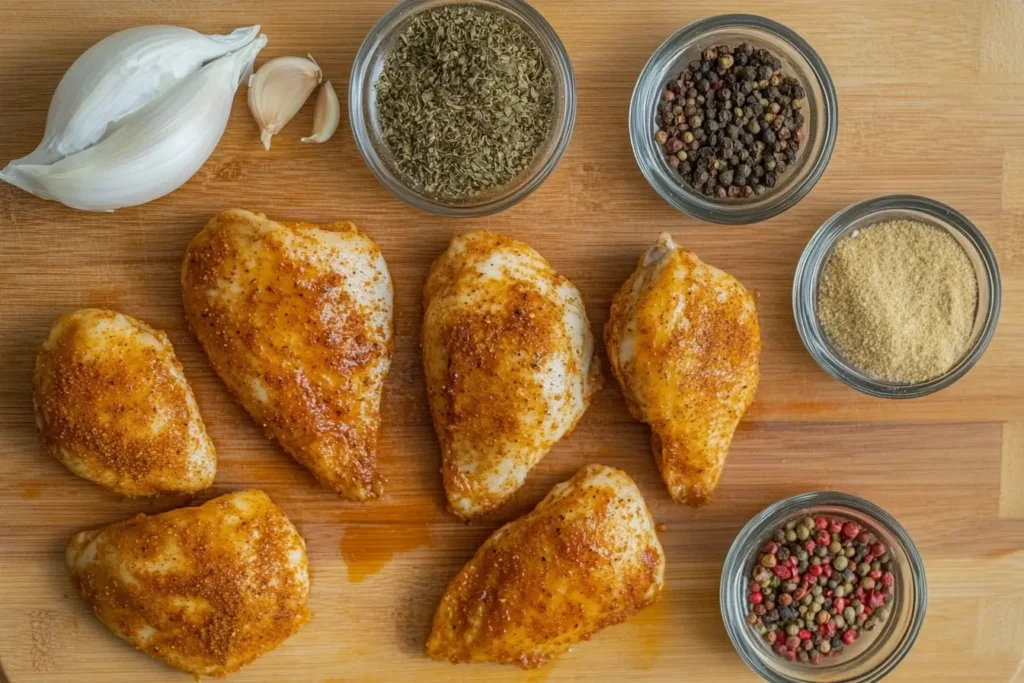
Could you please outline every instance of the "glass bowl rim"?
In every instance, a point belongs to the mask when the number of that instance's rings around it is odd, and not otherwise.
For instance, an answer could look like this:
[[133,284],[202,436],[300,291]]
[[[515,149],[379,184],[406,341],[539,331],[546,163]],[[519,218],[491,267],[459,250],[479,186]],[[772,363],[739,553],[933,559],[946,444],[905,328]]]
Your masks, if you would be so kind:
[[[348,89],[349,124],[358,149],[364,161],[376,178],[399,199],[420,210],[450,217],[478,217],[490,215],[506,210],[524,199],[539,187],[555,169],[569,145],[576,120],[577,98],[574,69],[563,43],[549,22],[525,0],[420,0],[403,0],[386,12],[367,33],[354,58]],[[548,65],[551,70],[558,73],[564,86],[562,107],[553,112],[552,131],[561,129],[539,166],[520,183],[511,182],[507,186],[512,190],[478,203],[449,203],[424,196],[403,183],[397,173],[385,172],[387,165],[374,147],[369,131],[373,125],[363,117],[364,99],[370,96],[370,91],[362,86],[372,65],[371,58],[382,41],[401,25],[398,20],[442,4],[478,4],[513,15],[537,40],[548,44],[554,56],[553,63]]]
[[[673,33],[655,51],[642,68],[633,90],[629,110],[629,136],[635,160],[648,183],[667,203],[689,216],[709,222],[730,225],[747,225],[770,219],[795,206],[813,189],[830,162],[838,136],[838,97],[834,82],[823,60],[805,39],[787,26],[762,16],[750,14],[721,14],[694,21]],[[810,65],[809,75],[816,79],[823,95],[821,116],[824,120],[822,148],[806,175],[797,185],[760,207],[752,208],[740,203],[723,205],[687,192],[658,165],[643,162],[644,150],[649,143],[649,123],[646,116],[647,103],[642,92],[649,84],[659,65],[670,60],[680,44],[697,42],[706,33],[725,28],[762,31],[772,34],[784,42]]]
[[[841,209],[824,222],[811,237],[801,255],[795,271],[792,292],[792,306],[798,332],[804,346],[817,364],[836,379],[865,394],[881,398],[902,399],[922,397],[949,387],[969,372],[983,355],[995,334],[1001,309],[1001,278],[994,252],[981,231],[964,215],[946,204],[927,197],[908,194],[890,194],[862,200]],[[825,335],[811,306],[812,294],[817,285],[832,246],[851,222],[892,210],[923,213],[945,228],[958,232],[973,248],[984,269],[984,277],[989,289],[988,305],[983,309],[979,306],[975,317],[984,316],[984,327],[962,358],[945,374],[927,381],[910,384],[889,383],[866,376],[841,358],[824,342]]]
[[738,623],[730,617],[729,598],[743,599],[730,590],[736,572],[741,571],[747,557],[757,550],[759,538],[776,524],[799,511],[825,507],[845,508],[870,518],[873,524],[889,533],[898,541],[907,557],[909,569],[907,579],[916,588],[910,621],[898,646],[874,669],[854,680],[863,681],[880,681],[900,664],[915,644],[926,616],[928,599],[927,578],[921,555],[907,531],[893,516],[877,505],[859,496],[837,491],[826,490],[801,493],[774,502],[752,517],[741,529],[728,550],[721,573],[719,606],[726,632],[734,648],[746,665],[759,676],[773,683],[792,683],[792,679],[778,673],[749,652],[740,629],[749,628],[745,622]]

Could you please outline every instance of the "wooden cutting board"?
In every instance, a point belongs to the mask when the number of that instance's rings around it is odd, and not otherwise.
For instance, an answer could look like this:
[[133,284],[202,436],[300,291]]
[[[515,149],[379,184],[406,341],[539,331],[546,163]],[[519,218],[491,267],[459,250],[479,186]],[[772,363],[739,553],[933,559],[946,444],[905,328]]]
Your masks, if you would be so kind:
[[[731,539],[750,516],[779,498],[807,490],[838,489],[868,497],[894,514],[917,541],[928,571],[930,604],[918,644],[890,681],[1008,681],[1018,677],[1024,648],[1024,105],[1024,4],[1020,0],[698,1],[537,0],[536,5],[561,35],[576,67],[580,105],[573,142],[557,170],[531,198],[501,215],[467,222],[431,216],[405,206],[375,181],[355,148],[347,123],[326,146],[299,144],[311,128],[311,102],[265,152],[240,92],[227,133],[207,165],[179,192],[148,205],[106,214],[78,213],[0,185],[0,663],[11,683],[185,681],[189,678],[135,652],[100,625],[80,601],[64,571],[63,548],[74,531],[187,504],[187,498],[123,501],[70,474],[42,453],[33,420],[30,390],[34,353],[58,314],[83,306],[113,307],[167,330],[184,365],[221,458],[216,486],[200,499],[243,487],[263,487],[287,512],[307,539],[312,570],[312,622],[288,642],[230,679],[234,681],[366,681],[755,680],[730,646],[718,612],[719,571]],[[430,264],[455,232],[491,228],[527,240],[581,288],[596,332],[604,326],[611,297],[661,230],[758,292],[764,340],[763,377],[757,401],[738,433],[713,505],[697,512],[671,503],[650,456],[647,429],[629,419],[619,390],[610,380],[575,431],[539,464],[513,502],[486,521],[465,525],[446,513],[418,352],[422,286]],[[216,211],[237,205],[295,221],[354,220],[379,242],[395,280],[397,347],[384,398],[381,466],[389,480],[384,501],[350,504],[315,486],[308,474],[268,441],[229,396],[184,325],[177,282],[185,245]],[[800,205],[772,221],[748,227],[715,227],[678,214],[649,188],[634,163],[627,136],[627,104],[637,75],[652,51],[679,26],[723,10],[763,13],[799,31],[823,57],[838,86],[841,125],[834,157],[821,182]],[[1004,306],[997,336],[980,364],[956,386],[929,398],[897,403],[863,397],[825,375],[803,349],[793,323],[789,297],[794,266],[808,238],[825,219],[853,201],[894,191],[929,195],[960,209],[986,233],[1003,272]],[[537,671],[433,663],[422,652],[432,614],[446,584],[492,530],[533,507],[550,487],[590,461],[621,467],[636,478],[658,523],[668,559],[667,590],[661,603]],[[5,0],[0,11],[0,162],[27,154],[41,137],[51,92],[78,54],[105,35],[133,25],[171,22],[214,33],[259,21],[271,41],[261,57],[312,52],[344,98],[353,54],[390,2],[179,0],[173,2]]]

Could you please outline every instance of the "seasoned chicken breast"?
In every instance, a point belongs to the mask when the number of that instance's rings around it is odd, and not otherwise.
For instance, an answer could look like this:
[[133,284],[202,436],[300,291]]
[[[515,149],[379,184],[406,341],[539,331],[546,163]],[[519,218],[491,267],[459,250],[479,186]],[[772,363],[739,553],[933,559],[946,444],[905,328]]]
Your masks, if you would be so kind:
[[181,282],[187,320],[223,381],[257,422],[324,485],[355,501],[379,496],[383,483],[375,467],[382,387],[393,353],[393,286],[379,247],[350,222],[319,226],[303,223],[279,223],[245,210],[228,210],[213,218],[188,247],[183,264]]
[[216,455],[183,370],[166,335],[129,316],[108,310],[85,309],[64,315],[55,322],[37,357],[34,381],[35,416],[46,450],[76,474],[125,496],[149,496],[164,493],[193,493],[211,486],[216,472]]
[[623,390],[631,415],[651,426],[653,451],[672,498],[696,507],[707,502],[718,481],[736,426],[753,401],[759,379],[760,331],[753,297],[733,276],[704,263],[693,254],[677,247],[668,234],[662,234],[657,245],[646,251],[638,267],[613,300],[610,318],[605,329],[605,340],[612,369]]
[[307,621],[308,567],[304,541],[283,512],[260,490],[247,490],[222,496],[197,507],[184,508],[149,517],[141,514],[131,520],[74,535],[67,550],[67,565],[84,599],[108,628],[143,652],[195,676],[224,676],[271,650],[295,633]]
[[617,469],[589,464],[568,481],[555,486],[531,513],[502,527],[488,539],[447,588],[436,614],[426,648],[432,658],[454,662],[483,662],[514,663],[526,668],[539,667],[556,655],[607,626],[621,622],[653,602],[663,588],[665,558],[650,515],[639,489],[628,475]]
[[503,504],[524,482],[529,471],[558,440],[573,430],[600,384],[600,370],[594,355],[594,341],[580,293],[572,283],[554,271],[538,253],[524,243],[494,233],[477,231],[455,237],[445,253],[434,263],[424,291],[423,356],[430,408],[442,452],[444,484],[450,509],[461,518],[472,518]]

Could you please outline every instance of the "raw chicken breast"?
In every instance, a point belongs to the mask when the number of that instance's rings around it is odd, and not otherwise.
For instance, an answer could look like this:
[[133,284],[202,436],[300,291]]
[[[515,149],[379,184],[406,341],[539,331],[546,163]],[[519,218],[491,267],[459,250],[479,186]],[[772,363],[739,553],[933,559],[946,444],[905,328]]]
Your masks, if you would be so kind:
[[589,464],[568,481],[555,486],[531,513],[502,527],[489,538],[449,585],[436,613],[426,648],[432,658],[454,662],[483,662],[514,663],[526,668],[536,667],[607,626],[619,623],[654,602],[664,585],[665,558],[650,515],[639,489],[627,474],[617,469]]
[[478,231],[455,237],[445,253],[434,263],[424,292],[423,357],[430,408],[442,452],[444,484],[450,509],[461,518],[472,518],[503,504],[522,486],[529,471],[558,440],[573,430],[600,384],[600,369],[594,354],[594,340],[580,293],[572,283],[554,271],[538,253],[524,243],[494,233]]
[[662,234],[657,245],[646,251],[638,267],[613,300],[610,319],[605,328],[605,340],[612,369],[623,390],[631,415],[652,427],[652,449],[670,493],[675,500],[697,507],[707,502],[720,477],[735,429],[753,400],[759,382],[760,330],[753,296],[733,276],[704,263],[689,251],[678,249],[668,234]]
[[260,490],[247,490],[222,496],[197,507],[184,508],[149,517],[141,514],[130,520],[75,535],[66,552],[67,565],[85,601],[108,628],[143,652],[195,676],[225,676],[281,644],[306,622],[309,581],[305,542],[283,512]]
[[386,264],[377,245],[350,222],[319,226],[303,223],[278,223],[246,210],[227,210],[212,219],[187,248],[180,280],[187,320],[220,377],[254,419],[323,484],[354,501],[380,496],[383,482],[376,468],[381,393],[393,351],[392,286]]
[[216,472],[216,452],[202,421],[196,401],[167,335],[132,317],[108,310],[85,309],[64,315],[55,322],[37,357],[34,381],[36,419],[46,450],[76,474],[125,496],[148,496],[165,493],[193,493],[211,486]]

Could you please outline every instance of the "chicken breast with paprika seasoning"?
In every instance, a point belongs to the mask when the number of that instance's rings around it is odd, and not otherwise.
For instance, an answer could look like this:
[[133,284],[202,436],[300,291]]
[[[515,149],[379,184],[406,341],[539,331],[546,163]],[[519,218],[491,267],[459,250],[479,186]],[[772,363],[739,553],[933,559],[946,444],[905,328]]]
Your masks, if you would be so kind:
[[734,277],[701,261],[694,253],[677,248],[669,234],[662,234],[657,245],[647,250],[638,267],[613,299],[610,318],[605,329],[605,341],[612,369],[621,386],[632,416],[651,426],[653,453],[673,499],[697,507],[707,502],[719,479],[736,427],[754,399],[759,380],[760,330],[753,295]]
[[382,485],[376,462],[382,385],[390,366],[393,347],[392,284],[383,256],[374,242],[349,222],[319,226],[305,223],[278,223],[252,211],[228,210],[213,218],[188,247],[182,268],[181,283],[187,321],[207,353],[213,368],[258,424],[323,484],[354,501],[380,496]]
[[74,535],[66,552],[67,566],[84,599],[102,623],[140,650],[194,676],[225,676],[281,644],[307,621],[308,563],[304,541],[285,514],[260,490],[247,490],[225,495],[197,507],[182,508],[154,516],[139,515],[130,520]]
[[74,473],[125,496],[148,496],[166,493],[193,493],[211,486],[216,473],[216,452],[201,418],[194,396],[167,335],[134,318],[111,310],[85,309],[64,315],[55,322],[37,357],[34,380],[34,400],[37,424],[46,450]]
[[454,237],[445,253],[433,264],[425,289],[422,352],[431,413],[442,452],[443,479],[450,509],[461,518],[473,518],[503,504],[522,486],[529,471],[556,442],[574,429],[600,385],[600,369],[594,353],[594,339],[579,290],[526,244],[495,233],[476,231]]
[[569,480],[555,486],[533,511],[494,532],[448,586],[436,613],[426,648],[431,658],[459,663],[497,662],[535,668],[606,627],[623,621],[655,601],[664,585],[665,557],[644,499],[632,479],[620,470],[598,465],[587,465]]

